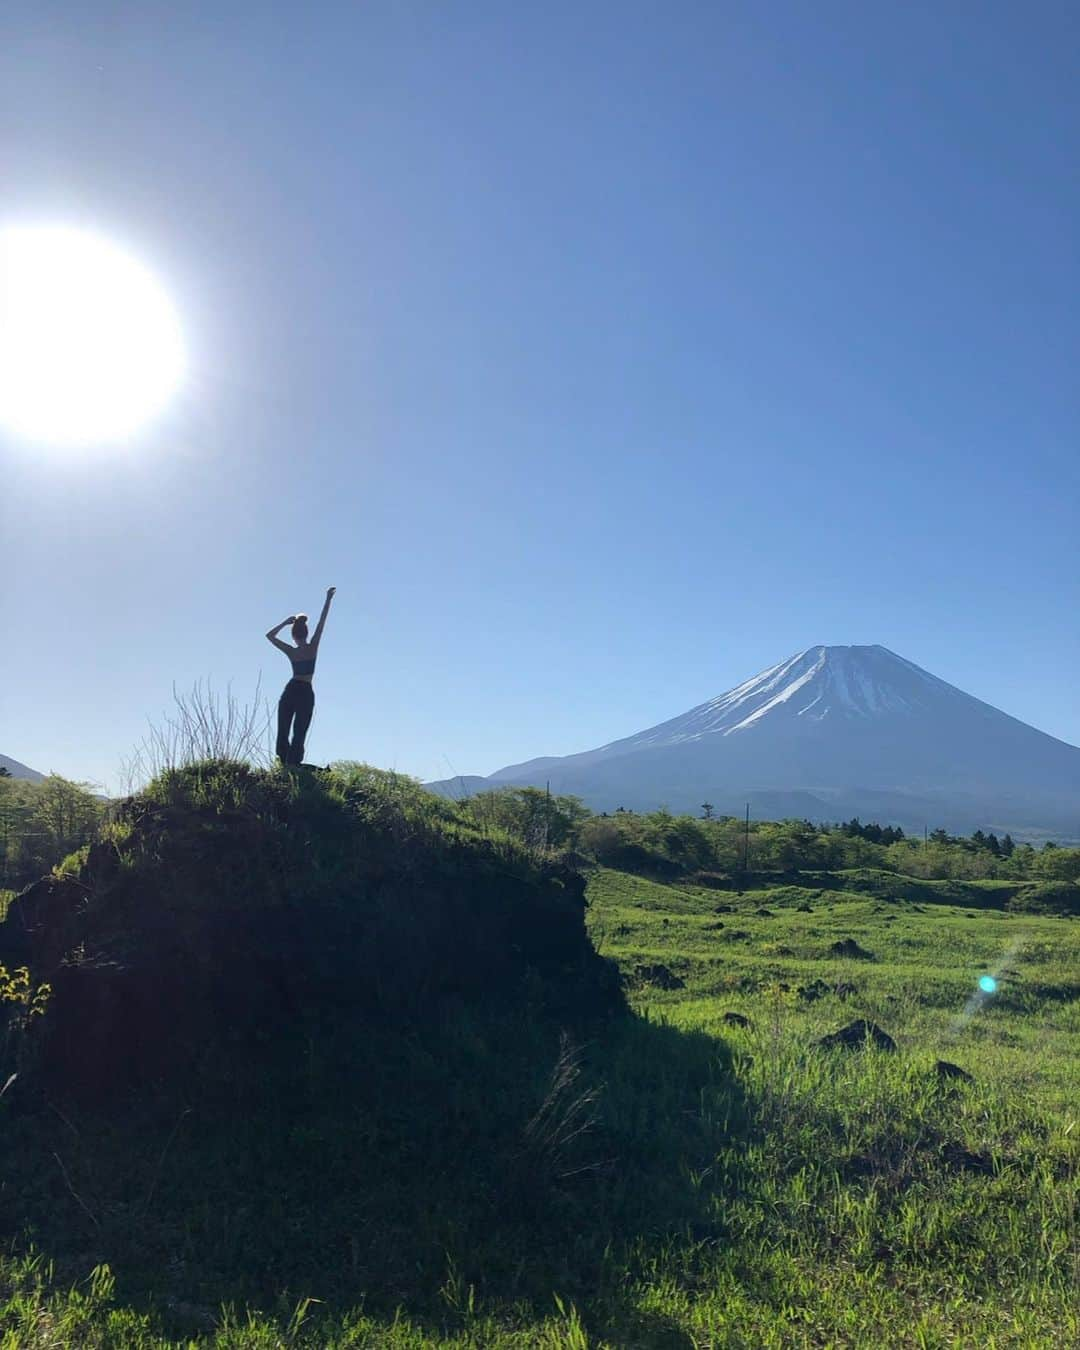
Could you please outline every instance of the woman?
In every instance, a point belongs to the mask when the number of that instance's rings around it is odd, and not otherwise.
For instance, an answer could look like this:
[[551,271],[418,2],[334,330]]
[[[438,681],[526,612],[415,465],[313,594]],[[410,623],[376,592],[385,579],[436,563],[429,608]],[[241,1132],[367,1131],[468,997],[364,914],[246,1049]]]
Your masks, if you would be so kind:
[[[324,605],[313,638],[308,642],[307,615],[298,614],[285,620],[265,634],[269,641],[287,655],[292,663],[293,673],[279,700],[276,753],[282,764],[300,764],[303,759],[305,738],[314,711],[314,695],[312,681],[319,645],[335,588],[331,587],[327,591]],[[296,646],[290,646],[277,638],[278,631],[291,624],[291,634]],[[290,745],[290,725],[292,729],[292,741]]]

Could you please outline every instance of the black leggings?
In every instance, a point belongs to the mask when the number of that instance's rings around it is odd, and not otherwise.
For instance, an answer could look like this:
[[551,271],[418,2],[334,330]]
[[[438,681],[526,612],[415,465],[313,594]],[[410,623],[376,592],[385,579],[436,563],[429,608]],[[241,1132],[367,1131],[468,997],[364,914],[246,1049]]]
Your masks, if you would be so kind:
[[[303,759],[306,735],[314,712],[314,692],[311,682],[294,678],[287,683],[278,704],[278,724],[276,750],[277,757],[285,764],[300,764]],[[290,724],[292,724],[292,744],[290,745]]]

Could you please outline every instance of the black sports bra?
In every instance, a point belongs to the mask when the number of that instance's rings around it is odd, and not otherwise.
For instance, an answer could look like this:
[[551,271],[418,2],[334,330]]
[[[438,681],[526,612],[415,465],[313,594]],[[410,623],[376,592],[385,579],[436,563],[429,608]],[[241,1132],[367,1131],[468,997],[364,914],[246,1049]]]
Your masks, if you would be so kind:
[[298,660],[290,658],[292,661],[293,677],[309,677],[313,675],[315,668],[315,659]]

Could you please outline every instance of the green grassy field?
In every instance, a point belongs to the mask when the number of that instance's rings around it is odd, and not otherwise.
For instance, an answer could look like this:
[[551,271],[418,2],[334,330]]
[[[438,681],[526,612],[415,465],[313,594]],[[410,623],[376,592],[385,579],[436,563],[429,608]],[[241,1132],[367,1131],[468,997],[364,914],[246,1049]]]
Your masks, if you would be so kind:
[[[1077,1343],[1080,1278],[1078,1175],[1080,1112],[1080,923],[791,887],[733,895],[601,871],[591,883],[593,940],[621,962],[640,1016],[726,1038],[752,1114],[749,1141],[716,1161],[739,1175],[724,1206],[733,1239],[692,1295],[662,1282],[652,1291],[695,1345],[1064,1345]],[[898,1053],[822,1051],[813,1042],[858,1017],[874,1020],[897,1041]],[[663,963],[686,987],[666,991],[634,971]],[[941,1058],[966,1069],[974,1083],[942,1082],[934,1068]],[[874,959],[835,957],[829,947],[850,938]],[[998,992],[977,998],[978,979],[997,974]],[[726,1014],[746,1016],[752,1026],[731,1025]]]
[[[595,1034],[545,1116],[546,1081],[557,1047],[538,1023],[462,1015],[440,1027],[376,1033],[363,1045],[324,1045],[280,1093],[262,1081],[246,1126],[198,1101],[189,1114],[107,1126],[61,1119],[8,1134],[9,1158],[35,1160],[32,1185],[4,1171],[10,1253],[0,1268],[0,1347],[213,1345],[223,1347],[656,1347],[1059,1347],[1080,1343],[1080,1101],[1080,921],[957,907],[805,886],[736,894],[600,871],[590,881],[589,924],[598,947],[622,966],[636,1015]],[[874,1020],[897,1041],[897,1052],[821,1050],[814,1041],[859,1016]],[[660,965],[684,983],[669,989],[637,970]],[[961,1065],[975,1081],[941,1080],[938,1059]],[[852,938],[868,957],[835,957],[830,945]],[[999,977],[995,995],[974,997],[983,974]]]
[[[590,884],[592,934],[602,953],[615,957],[630,983],[635,1007],[644,1014],[725,1037],[740,1050],[771,1060],[794,1052],[809,1071],[806,1048],[813,1039],[858,1016],[874,1020],[897,1039],[905,1066],[932,1069],[937,1058],[963,1063],[985,1088],[1024,1098],[1055,1117],[1063,1128],[1080,1113],[1080,922],[983,909],[887,901],[841,892],[788,887],[735,894],[678,885],[660,885],[619,872],[601,871]],[[669,993],[633,976],[637,965],[666,964],[687,987]],[[855,992],[842,999],[831,994],[809,1001],[797,991],[815,982],[855,985]],[[964,1013],[982,975],[1001,974],[999,990]],[[851,938],[874,960],[833,957],[830,945]],[[733,1029],[723,1018],[729,1010],[751,1016],[755,1030]]]

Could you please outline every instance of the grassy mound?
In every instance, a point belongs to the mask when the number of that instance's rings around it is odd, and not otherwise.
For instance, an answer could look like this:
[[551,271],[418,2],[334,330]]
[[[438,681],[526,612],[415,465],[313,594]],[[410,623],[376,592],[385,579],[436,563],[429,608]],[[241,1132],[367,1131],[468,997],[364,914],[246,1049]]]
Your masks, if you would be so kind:
[[51,986],[48,1016],[27,1023],[18,1052],[54,1095],[106,1101],[122,1088],[177,1081],[257,1052],[260,1043],[321,1032],[327,1021],[352,1017],[424,1020],[446,1000],[528,999],[568,1022],[619,1007],[618,975],[595,954],[584,927],[584,882],[577,873],[463,819],[451,804],[431,796],[407,779],[358,767],[297,775],[257,772],[239,764],[207,763],[164,775],[121,807],[101,840],[15,900],[0,931],[0,964],[28,968],[33,986]]
[[1070,915],[1080,915],[1080,884],[1067,881],[1050,881],[1026,884],[1008,904],[1010,910],[1039,914]]
[[[863,867],[831,870],[802,870],[786,872],[756,872],[726,875],[699,871],[686,877],[686,885],[716,890],[767,893],[770,903],[789,906],[809,902],[824,892],[844,892],[889,902],[908,901],[916,903],[1033,913],[1080,913],[1080,886],[1070,882],[1036,882],[1017,880],[926,879],[884,869]],[[659,881],[666,878],[655,869],[621,868]]]
[[[159,1343],[417,1345],[468,1329],[475,1345],[518,1344],[522,1327],[573,1326],[572,1306],[594,1305],[619,1343],[650,1320],[631,1301],[626,1279],[687,1233],[716,1242],[724,1231],[708,1170],[722,1140],[738,1143],[742,1100],[724,1045],[628,1016],[616,966],[598,956],[586,931],[584,884],[575,872],[477,824],[407,780],[354,767],[296,777],[212,764],[166,776],[125,804],[103,840],[15,900],[0,931],[0,962],[27,971],[10,998],[5,1082],[18,1054],[19,1076],[0,1100],[4,1196],[0,1237],[17,1257],[0,1257],[0,1335],[19,1345]],[[40,1017],[29,1005],[51,985]]]

